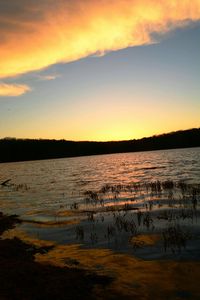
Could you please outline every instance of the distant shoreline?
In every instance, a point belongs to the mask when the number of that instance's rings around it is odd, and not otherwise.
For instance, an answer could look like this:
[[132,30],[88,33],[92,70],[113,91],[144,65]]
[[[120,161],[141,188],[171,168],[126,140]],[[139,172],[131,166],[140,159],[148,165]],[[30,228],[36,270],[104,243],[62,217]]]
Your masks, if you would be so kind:
[[136,140],[104,142],[82,141],[79,142],[62,140],[28,139],[20,139],[10,138],[0,139],[0,163],[10,162],[29,161],[60,158],[75,157],[109,154],[126,153],[147,151],[164,150],[199,147],[200,145],[200,128],[188,129],[190,130],[178,131],[169,133],[140,139]]
[[104,153],[96,154],[92,154],[80,155],[72,156],[54,157],[49,158],[33,159],[22,160],[10,161],[0,161],[0,164],[7,163],[25,162],[29,162],[49,160],[63,159],[68,158],[75,158],[95,156],[107,155],[122,154],[135,153],[146,152],[161,151],[185,149],[194,148],[199,148],[200,146],[188,146],[186,147],[167,148],[162,149],[144,150],[132,151],[122,152]]

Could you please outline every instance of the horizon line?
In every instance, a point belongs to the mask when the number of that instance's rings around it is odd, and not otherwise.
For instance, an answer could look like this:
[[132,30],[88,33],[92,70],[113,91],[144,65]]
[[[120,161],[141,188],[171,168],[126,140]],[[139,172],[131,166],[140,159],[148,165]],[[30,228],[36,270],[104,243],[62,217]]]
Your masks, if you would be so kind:
[[182,129],[176,130],[168,132],[166,132],[158,134],[154,134],[150,136],[146,136],[139,138],[136,139],[136,138],[120,140],[108,140],[104,141],[100,140],[101,141],[93,140],[68,140],[64,138],[59,139],[51,138],[53,139],[47,138],[24,138],[10,137],[6,137],[0,138],[0,140],[37,140],[41,140],[58,141],[62,141],[78,143],[88,142],[95,143],[103,143],[122,142],[131,141],[136,140],[134,141],[141,140],[147,138],[163,136],[163,135],[172,134],[178,132],[188,131],[193,130],[199,130],[200,128],[200,127],[192,127],[194,128]]

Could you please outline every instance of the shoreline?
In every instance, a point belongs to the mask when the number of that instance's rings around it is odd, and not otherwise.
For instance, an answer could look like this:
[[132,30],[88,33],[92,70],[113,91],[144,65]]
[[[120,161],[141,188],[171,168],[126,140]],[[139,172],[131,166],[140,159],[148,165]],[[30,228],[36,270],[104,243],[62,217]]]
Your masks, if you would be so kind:
[[22,163],[27,162],[31,162],[44,161],[66,159],[75,158],[90,157],[95,156],[114,155],[124,154],[139,153],[154,152],[161,151],[180,150],[198,148],[200,148],[200,145],[196,145],[198,146],[191,146],[168,148],[156,149],[148,150],[150,149],[144,150],[138,150],[132,151],[134,150],[129,151],[113,152],[98,153],[90,154],[74,155],[54,157],[54,156],[47,158],[25,159],[27,160],[16,160],[0,161],[0,164]]
[[[75,268],[59,267],[46,263],[40,263],[35,260],[35,255],[38,254],[43,255],[53,248],[53,246],[39,247],[25,242],[16,237],[11,239],[3,239],[0,237],[0,279],[1,283],[0,294],[0,299],[16,299],[25,300],[48,299],[66,299],[66,295],[71,299],[96,299],[92,291],[99,286],[110,284],[111,278],[81,269]],[[15,224],[21,223],[21,220],[15,216],[8,216],[0,213],[0,235],[7,230],[14,228]]]
[[[0,289],[0,299],[8,300],[65,299],[107,299],[128,299],[149,300],[154,299],[158,300],[163,299],[165,300],[184,299],[198,300],[200,292],[199,279],[200,281],[200,262],[196,261],[168,260],[145,260],[137,258],[131,255],[116,253],[107,249],[87,249],[81,248],[81,245],[40,245],[36,243],[21,240],[13,235],[13,238],[0,239],[0,277],[2,289]],[[2,228],[2,218],[4,218],[4,228],[12,228],[19,219],[15,216],[6,216],[0,213],[0,228]],[[6,222],[9,226],[5,227]]]

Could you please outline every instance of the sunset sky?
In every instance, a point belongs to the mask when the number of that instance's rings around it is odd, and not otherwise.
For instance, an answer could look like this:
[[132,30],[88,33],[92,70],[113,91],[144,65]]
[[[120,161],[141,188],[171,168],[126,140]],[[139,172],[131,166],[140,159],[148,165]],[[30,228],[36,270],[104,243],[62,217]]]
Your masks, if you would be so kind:
[[0,137],[35,138],[49,138],[73,140],[120,140],[137,138],[182,129],[187,129],[200,126],[200,0],[170,0],[60,0],[0,0]]

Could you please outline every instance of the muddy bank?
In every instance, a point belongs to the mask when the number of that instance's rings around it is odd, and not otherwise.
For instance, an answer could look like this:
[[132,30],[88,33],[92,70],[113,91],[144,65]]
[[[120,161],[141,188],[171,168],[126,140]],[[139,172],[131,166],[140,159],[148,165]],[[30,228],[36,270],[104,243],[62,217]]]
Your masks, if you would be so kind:
[[[102,299],[109,300],[113,299],[162,300],[186,299],[199,300],[200,290],[199,282],[200,278],[200,262],[195,259],[189,261],[175,258],[159,260],[148,260],[140,259],[133,255],[129,255],[115,252],[110,249],[99,249],[95,248],[85,249],[79,244],[70,244],[60,245],[33,239],[29,236],[25,236],[16,229],[12,229],[3,234],[0,244],[0,300],[15,300],[69,299]],[[137,237],[139,243],[145,242],[149,248],[157,239],[156,236],[146,235]],[[15,226],[12,218],[0,215],[4,218],[4,229],[7,221],[10,227]]]
[[[36,262],[34,256],[36,253],[43,254],[47,253],[53,247],[38,247],[24,242],[17,238],[11,239],[0,239],[0,280],[1,284],[0,291],[0,299],[17,299],[22,300],[35,299],[33,300],[42,299],[96,299],[94,292],[94,289],[99,286],[110,284],[111,279],[105,276],[101,276],[94,273],[79,269],[66,267],[62,268],[47,264],[43,264]],[[14,227],[16,223],[22,222],[15,216],[6,216],[0,213],[0,232],[1,234],[6,230]]]

